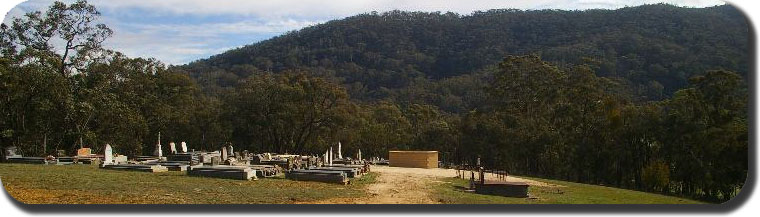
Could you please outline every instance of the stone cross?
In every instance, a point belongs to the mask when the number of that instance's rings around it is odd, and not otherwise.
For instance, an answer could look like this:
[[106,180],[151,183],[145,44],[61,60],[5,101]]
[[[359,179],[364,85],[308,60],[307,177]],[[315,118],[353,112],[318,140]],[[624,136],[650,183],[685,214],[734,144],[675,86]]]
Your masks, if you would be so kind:
[[185,153],[188,151],[186,142],[182,141],[184,142],[181,142],[181,150],[184,154]]
[[169,144],[170,148],[170,152],[171,154],[175,154],[177,153],[176,144],[174,142],[170,142]]
[[105,145],[104,154],[104,160],[103,165],[109,165],[113,164],[114,160],[113,159],[113,151],[111,146],[109,145],[111,144],[107,144]]

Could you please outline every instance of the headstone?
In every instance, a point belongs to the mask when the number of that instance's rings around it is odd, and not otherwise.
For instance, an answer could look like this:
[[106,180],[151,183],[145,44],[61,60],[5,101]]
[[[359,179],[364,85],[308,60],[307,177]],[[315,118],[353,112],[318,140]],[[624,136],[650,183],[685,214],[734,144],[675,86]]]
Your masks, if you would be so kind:
[[21,155],[17,154],[17,147],[13,146],[10,146],[5,148],[3,154],[4,159],[6,160],[11,157],[22,157]]
[[210,155],[206,154],[201,154],[199,158],[200,163],[203,164],[210,164],[211,162]]
[[361,149],[358,149],[358,160],[362,161],[360,160],[362,160],[362,156]]
[[12,146],[5,148],[5,155],[8,156],[15,156],[17,155],[16,151],[17,153],[17,147],[13,146]]
[[234,150],[232,144],[228,144],[227,149],[228,147],[228,152],[226,152],[230,155],[233,155],[234,154]]
[[186,142],[182,141],[184,142],[181,142],[181,150],[184,154],[185,153],[188,151]]
[[57,150],[57,157],[66,157],[66,151],[64,150]]
[[332,167],[333,161],[333,149],[331,146],[330,149],[328,159],[328,165],[331,165]]
[[77,156],[90,156],[92,153],[91,149],[89,148],[81,148],[77,150]]
[[342,157],[342,153],[341,149],[342,151],[342,146],[340,142],[338,142],[338,148],[337,153],[338,151],[338,157],[336,158],[340,159],[344,158]]
[[161,140],[161,134],[162,133],[158,132],[158,136],[156,148],[154,152],[154,155],[160,157],[162,157],[162,153]]
[[223,160],[218,156],[212,156],[211,159],[211,164],[212,166],[216,166],[221,164]]
[[228,151],[227,153],[228,149],[226,147],[222,147],[221,154],[221,160],[223,161],[227,160],[228,156]]
[[123,164],[127,163],[128,159],[127,156],[121,155],[117,155],[119,156],[114,157],[113,163],[116,164]]
[[158,145],[157,143],[156,150],[154,151],[154,155],[160,157],[164,156],[162,154],[162,147],[160,143]]
[[112,165],[114,161],[113,158],[113,151],[111,146],[109,145],[111,144],[107,144],[105,145],[104,154],[104,158],[103,165]]
[[174,142],[170,142],[169,144],[170,148],[170,152],[171,154],[175,154],[177,153],[176,144]]
[[243,150],[242,155],[243,158],[245,159],[249,159],[249,151],[245,150]]

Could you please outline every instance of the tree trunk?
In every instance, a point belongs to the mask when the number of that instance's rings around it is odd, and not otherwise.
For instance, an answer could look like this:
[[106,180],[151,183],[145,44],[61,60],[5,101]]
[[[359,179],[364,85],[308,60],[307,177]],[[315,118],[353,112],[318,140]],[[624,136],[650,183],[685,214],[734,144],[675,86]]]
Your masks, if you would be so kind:
[[43,144],[42,147],[43,153],[47,153],[46,149],[47,145],[47,134],[48,133],[44,134]]

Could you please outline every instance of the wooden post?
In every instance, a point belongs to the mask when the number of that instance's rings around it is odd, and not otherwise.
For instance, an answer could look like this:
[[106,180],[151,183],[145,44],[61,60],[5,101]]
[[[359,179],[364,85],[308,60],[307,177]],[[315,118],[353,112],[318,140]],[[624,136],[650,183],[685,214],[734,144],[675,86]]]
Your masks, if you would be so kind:
[[484,185],[485,184],[485,180],[484,169],[483,167],[479,167],[480,177],[480,181],[481,185]]
[[470,189],[474,189],[474,171],[469,171],[471,172],[470,185]]

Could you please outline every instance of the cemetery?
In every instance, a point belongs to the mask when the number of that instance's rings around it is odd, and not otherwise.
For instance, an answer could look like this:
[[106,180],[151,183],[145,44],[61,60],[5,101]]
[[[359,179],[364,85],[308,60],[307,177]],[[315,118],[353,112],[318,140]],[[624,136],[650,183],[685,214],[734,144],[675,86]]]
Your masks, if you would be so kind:
[[[375,156],[366,160],[358,149],[354,157],[344,157],[342,145],[339,141],[336,147],[329,147],[321,156],[268,153],[253,153],[247,150],[237,152],[231,143],[224,143],[219,150],[209,151],[197,151],[189,148],[186,142],[169,142],[168,147],[162,147],[159,132],[154,152],[150,155],[128,157],[117,153],[109,143],[104,145],[101,153],[95,153],[89,148],[79,148],[75,156],[67,156],[64,151],[58,151],[58,156],[34,157],[27,157],[17,154],[15,147],[5,148],[3,160],[8,163],[57,165],[97,165],[98,170],[108,170],[159,174],[175,172],[188,177],[259,182],[260,179],[289,180],[296,182],[314,182],[347,186],[352,184],[352,180],[356,180],[370,173],[372,165],[386,165],[399,168],[437,169],[439,164],[437,151],[389,151],[387,160]],[[470,173],[470,184],[468,192],[480,194],[527,198],[529,184],[522,182],[507,182],[503,179],[486,181],[483,167],[462,167],[457,170],[457,177],[465,179],[465,174]],[[505,172],[497,177],[507,177]],[[421,175],[419,180],[424,180]]]
[[[475,201],[479,203],[541,203],[561,199],[578,187],[568,188],[568,183],[557,184],[549,180],[539,181],[510,176],[505,169],[482,167],[478,157],[471,166],[466,163],[445,165],[438,161],[438,151],[389,151],[387,160],[380,157],[363,158],[360,150],[356,150],[354,157],[343,157],[341,143],[326,150],[321,156],[268,153],[254,153],[247,150],[236,151],[231,143],[223,144],[219,150],[209,151],[199,151],[188,148],[188,144],[170,142],[166,148],[157,141],[155,151],[150,155],[128,157],[120,154],[110,144],[105,144],[98,154],[87,148],[79,148],[74,156],[67,156],[64,151],[58,151],[56,156],[21,156],[14,147],[6,148],[3,153],[0,175],[8,192],[26,203],[112,203],[353,203],[469,203]],[[51,180],[73,180],[51,187]],[[109,200],[96,200],[100,194],[111,195]],[[659,201],[672,201],[668,198],[654,197]],[[76,192],[99,192],[81,195]],[[114,196],[112,192],[128,192]],[[227,192],[220,196],[218,191]],[[163,198],[159,200],[150,199],[156,197]],[[80,185],[69,183],[88,183]],[[8,173],[16,175],[2,175]]]
[[154,153],[148,156],[135,156],[130,159],[126,156],[116,154],[110,144],[104,145],[102,154],[93,154],[90,148],[78,148],[76,156],[66,156],[64,151],[58,151],[58,156],[36,157],[27,157],[17,154],[16,147],[9,147],[4,150],[3,162],[11,163],[56,165],[97,164],[100,169],[156,173],[162,173],[170,171],[184,172],[187,176],[255,181],[261,178],[272,178],[283,177],[287,179],[302,181],[312,181],[348,185],[351,179],[358,178],[370,171],[368,161],[361,160],[361,151],[359,150],[356,158],[343,157],[340,143],[338,143],[337,153],[333,153],[333,146],[322,156],[312,156],[285,154],[267,153],[254,154],[246,150],[236,152],[233,145],[229,143],[224,144],[220,150],[210,152],[189,150],[186,142],[176,143],[171,141],[168,146],[168,152],[164,153],[159,134]]

